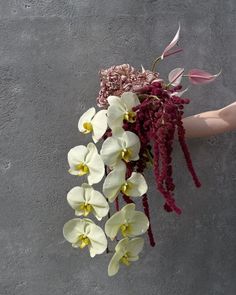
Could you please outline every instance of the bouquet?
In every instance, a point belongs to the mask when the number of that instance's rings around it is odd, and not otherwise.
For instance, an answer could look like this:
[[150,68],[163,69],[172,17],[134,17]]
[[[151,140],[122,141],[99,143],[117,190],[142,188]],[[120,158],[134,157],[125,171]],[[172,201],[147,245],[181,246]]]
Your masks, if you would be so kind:
[[[144,176],[144,170],[152,165],[157,189],[164,198],[164,210],[181,214],[181,209],[176,203],[174,196],[175,185],[173,179],[171,154],[175,131],[177,128],[178,139],[195,186],[200,188],[201,184],[196,174],[185,139],[185,131],[182,121],[184,106],[190,102],[189,98],[181,98],[188,89],[182,89],[181,80],[186,77],[193,84],[209,83],[215,79],[220,73],[214,75],[199,69],[191,69],[185,74],[184,68],[175,68],[169,73],[167,82],[160,77],[159,73],[155,71],[156,64],[170,56],[182,51],[178,44],[180,29],[180,24],[176,35],[160,56],[153,63],[152,70],[145,70],[141,64],[141,72],[128,64],[115,65],[109,68],[99,71],[101,87],[96,101],[98,106],[101,110],[96,111],[94,107],[89,108],[80,118],[78,124],[79,131],[86,136],[91,135],[92,139],[86,146],[80,145],[72,148],[68,153],[69,173],[86,179],[82,184],[71,189],[67,195],[67,201],[74,211],[76,217],[66,222],[63,228],[63,234],[66,240],[71,243],[72,247],[81,249],[88,248],[91,257],[105,252],[113,254],[108,266],[108,275],[113,277],[118,271],[121,264],[128,265],[139,259],[139,254],[142,250],[144,245],[144,238],[141,236],[147,232],[151,246],[156,246],[151,226],[148,199],[148,186]],[[102,193],[93,186],[100,183],[103,179]],[[137,201],[142,204],[143,211],[136,210]],[[106,217],[104,228],[96,224]],[[100,152],[96,145],[102,142]],[[108,244],[108,239],[113,247],[113,251]],[[111,214],[112,208],[115,213]]]

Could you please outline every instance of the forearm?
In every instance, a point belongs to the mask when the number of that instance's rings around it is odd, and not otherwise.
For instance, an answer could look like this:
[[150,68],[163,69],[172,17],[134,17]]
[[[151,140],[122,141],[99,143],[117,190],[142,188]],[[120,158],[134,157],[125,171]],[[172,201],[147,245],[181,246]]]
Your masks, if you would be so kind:
[[[223,108],[216,110],[208,111],[190,116],[183,119],[183,125],[185,129],[185,137],[188,138],[205,137],[223,133],[229,131],[236,130],[236,102],[233,103]],[[176,129],[175,135],[175,139],[179,138],[178,137]]]

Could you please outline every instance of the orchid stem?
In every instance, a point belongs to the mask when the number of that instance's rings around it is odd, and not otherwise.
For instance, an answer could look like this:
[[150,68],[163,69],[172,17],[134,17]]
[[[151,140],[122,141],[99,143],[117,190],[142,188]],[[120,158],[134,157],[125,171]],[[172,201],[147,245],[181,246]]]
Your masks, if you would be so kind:
[[[108,168],[106,164],[105,167],[105,175],[107,176],[108,175],[107,168]],[[110,209],[108,212],[107,219],[111,218],[110,217]],[[110,252],[108,247],[107,245],[106,252],[107,253],[109,253]],[[109,202],[109,201],[106,197],[107,202]]]
[[153,165],[154,161],[153,163],[153,159],[148,149],[147,151],[147,155],[149,160],[152,165]]

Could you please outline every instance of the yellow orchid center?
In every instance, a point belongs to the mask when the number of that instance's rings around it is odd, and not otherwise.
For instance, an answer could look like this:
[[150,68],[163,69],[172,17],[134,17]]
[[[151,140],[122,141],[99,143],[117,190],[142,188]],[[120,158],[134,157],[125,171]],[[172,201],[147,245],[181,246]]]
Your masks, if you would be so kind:
[[122,224],[120,227],[122,235],[125,237],[126,237],[128,233],[129,233],[131,229],[129,224],[125,223],[127,224]]
[[79,176],[85,175],[85,174],[89,173],[89,169],[88,166],[83,163],[79,163],[81,164],[77,164],[75,167],[75,170],[79,172]]
[[86,235],[83,234],[78,237],[78,242],[77,242],[80,248],[82,249],[90,244],[90,240],[89,239]]
[[84,130],[85,129],[83,133],[86,133],[84,134],[89,133],[93,131],[93,127],[91,123],[89,122],[84,122],[83,125]]
[[131,183],[126,182],[121,186],[121,190],[120,188],[121,192],[123,192],[125,195],[127,192],[131,187],[132,186]]
[[128,111],[130,112],[126,112],[124,115],[124,119],[131,123],[135,122],[136,118],[136,113],[132,111]]
[[83,214],[85,216],[89,215],[89,214],[93,209],[92,205],[83,203],[83,205],[82,203],[79,207],[79,210],[84,211]]
[[129,162],[132,154],[131,150],[129,149],[124,148],[121,152],[121,157],[125,162]]
[[126,265],[127,266],[131,265],[130,264],[130,260],[129,262],[127,253],[121,257],[120,262]]

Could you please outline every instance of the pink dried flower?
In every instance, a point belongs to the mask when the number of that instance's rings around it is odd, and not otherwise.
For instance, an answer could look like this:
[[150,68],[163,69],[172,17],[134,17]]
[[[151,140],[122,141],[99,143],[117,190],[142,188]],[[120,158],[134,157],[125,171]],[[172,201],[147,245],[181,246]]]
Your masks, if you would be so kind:
[[99,92],[99,94],[97,98],[97,103],[99,107],[102,107],[107,108],[108,104],[107,99],[108,96],[113,95],[120,96],[123,92],[132,90],[132,83],[136,78],[136,72],[133,67],[128,64],[120,64],[122,65],[113,66],[107,69],[103,69],[99,71],[100,77],[100,84],[101,88]]
[[131,91],[137,93],[141,93],[143,88],[148,85],[155,82],[160,82],[164,80],[159,79],[159,73],[151,72],[153,71],[145,70],[142,66],[142,72],[136,70],[128,64],[120,64],[122,65],[113,66],[107,69],[102,69],[104,70],[99,71],[100,77],[100,85],[101,87],[97,99],[97,103],[99,107],[107,108],[108,106],[107,98],[111,95],[121,96],[122,93],[126,91]]

